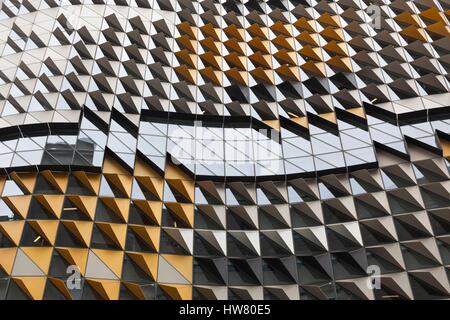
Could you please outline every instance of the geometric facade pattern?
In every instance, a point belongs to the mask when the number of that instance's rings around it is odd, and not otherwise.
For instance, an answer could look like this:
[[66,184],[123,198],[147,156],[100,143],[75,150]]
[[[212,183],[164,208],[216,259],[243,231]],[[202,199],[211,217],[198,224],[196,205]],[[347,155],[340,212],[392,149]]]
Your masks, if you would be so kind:
[[[448,2],[432,0],[322,0],[59,0],[4,0],[0,14],[0,299],[143,299],[217,299],[222,300],[259,299],[450,299],[450,10]],[[77,288],[68,287],[71,266],[76,266],[80,276]],[[368,286],[373,265],[379,270],[380,289]],[[376,4],[378,24],[374,27],[370,4]]]

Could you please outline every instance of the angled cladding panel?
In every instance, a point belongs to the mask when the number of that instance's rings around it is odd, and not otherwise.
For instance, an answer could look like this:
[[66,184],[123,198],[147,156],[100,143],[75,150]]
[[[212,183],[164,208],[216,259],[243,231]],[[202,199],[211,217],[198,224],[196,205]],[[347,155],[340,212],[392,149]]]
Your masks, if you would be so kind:
[[445,2],[404,0],[379,2],[359,1],[200,0],[80,1],[4,1],[0,14],[0,299],[221,299],[450,299],[450,108],[450,48],[449,6]]

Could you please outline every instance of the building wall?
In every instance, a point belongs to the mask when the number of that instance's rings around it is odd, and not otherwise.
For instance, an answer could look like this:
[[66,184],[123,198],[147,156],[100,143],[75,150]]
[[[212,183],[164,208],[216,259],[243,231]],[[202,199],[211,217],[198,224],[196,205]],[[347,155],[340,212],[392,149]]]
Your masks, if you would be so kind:
[[0,7],[0,299],[449,299],[450,231],[450,165],[449,6],[433,0],[368,2],[363,0],[327,1],[273,0],[229,1],[145,0],[90,1],[7,0]]

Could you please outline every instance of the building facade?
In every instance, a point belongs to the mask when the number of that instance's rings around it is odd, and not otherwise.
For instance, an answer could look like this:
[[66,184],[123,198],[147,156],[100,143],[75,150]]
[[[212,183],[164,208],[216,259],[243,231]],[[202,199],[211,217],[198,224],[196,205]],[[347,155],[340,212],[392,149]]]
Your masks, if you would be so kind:
[[431,0],[91,0],[3,0],[0,17],[0,299],[230,299],[450,299],[450,76],[450,2]]

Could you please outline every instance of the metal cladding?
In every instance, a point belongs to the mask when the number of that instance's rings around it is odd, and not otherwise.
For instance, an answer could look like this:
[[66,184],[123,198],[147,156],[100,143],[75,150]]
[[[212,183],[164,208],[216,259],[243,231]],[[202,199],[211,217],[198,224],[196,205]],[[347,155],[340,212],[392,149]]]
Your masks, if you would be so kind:
[[3,0],[0,17],[0,299],[303,299],[450,299],[450,76],[450,2],[429,0],[248,0]]

